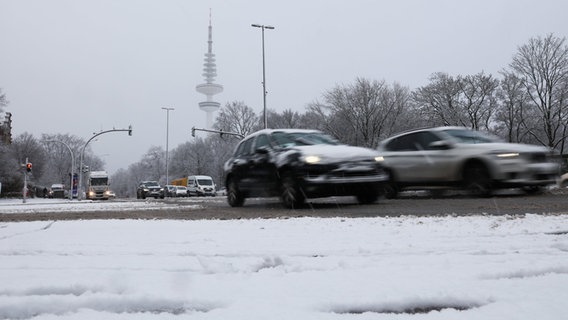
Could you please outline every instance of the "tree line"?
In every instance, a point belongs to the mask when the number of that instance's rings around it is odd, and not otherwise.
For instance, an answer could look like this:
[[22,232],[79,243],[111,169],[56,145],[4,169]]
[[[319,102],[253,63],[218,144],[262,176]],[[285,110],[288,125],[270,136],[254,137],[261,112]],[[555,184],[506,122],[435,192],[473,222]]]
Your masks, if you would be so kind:
[[[432,73],[426,85],[413,90],[401,84],[359,77],[349,84],[339,84],[323,93],[320,99],[309,103],[301,113],[290,108],[280,112],[267,110],[268,128],[307,128],[320,130],[347,144],[375,148],[380,141],[399,132],[420,127],[443,126],[461,126],[490,132],[509,142],[545,145],[565,155],[568,130],[568,47],[564,38],[550,34],[543,37],[532,38],[525,44],[519,46],[510,63],[496,75],[481,72],[470,75],[452,75],[442,72]],[[223,185],[223,164],[228,159],[239,140],[234,135],[198,134],[195,138],[170,150],[169,174],[171,179],[196,174],[211,175],[218,185]],[[45,159],[44,164],[50,179],[65,177],[66,159],[56,159],[57,155],[65,154],[64,150],[55,150],[63,146],[38,147],[30,134],[24,134],[14,140],[12,145],[0,146],[0,181],[13,181],[10,177],[23,155],[36,153]],[[120,196],[134,196],[137,183],[143,180],[155,180],[165,183],[165,150],[159,146],[151,146],[139,161],[119,170],[111,177],[114,191]],[[246,135],[263,128],[263,117],[241,100],[228,103],[220,109],[214,124],[214,129]],[[76,147],[85,142],[73,136],[64,135],[55,138],[65,139]],[[103,162],[93,154],[88,153],[93,169],[103,168]],[[51,139],[45,136],[41,140]]]

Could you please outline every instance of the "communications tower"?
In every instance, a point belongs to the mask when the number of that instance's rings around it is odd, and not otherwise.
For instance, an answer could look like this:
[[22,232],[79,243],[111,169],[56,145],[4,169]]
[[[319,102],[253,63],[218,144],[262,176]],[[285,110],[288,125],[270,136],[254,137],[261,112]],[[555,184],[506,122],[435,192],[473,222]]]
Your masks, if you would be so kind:
[[223,91],[223,86],[219,84],[214,83],[215,78],[217,75],[216,70],[215,55],[212,50],[212,36],[211,13],[210,11],[208,33],[208,50],[205,54],[203,73],[205,83],[197,85],[196,90],[206,96],[206,101],[199,102],[199,108],[206,112],[206,118],[207,128],[211,128],[213,123],[213,112],[217,111],[220,107],[220,103],[213,100],[213,96]]

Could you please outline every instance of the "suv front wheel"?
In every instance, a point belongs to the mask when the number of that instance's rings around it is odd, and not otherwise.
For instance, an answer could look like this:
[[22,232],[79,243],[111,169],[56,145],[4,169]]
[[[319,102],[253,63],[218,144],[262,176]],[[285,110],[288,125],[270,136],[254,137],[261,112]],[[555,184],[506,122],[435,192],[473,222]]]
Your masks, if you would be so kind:
[[475,196],[487,197],[491,196],[492,192],[492,180],[488,168],[483,164],[478,162],[474,162],[466,165],[463,172],[464,185],[465,189]]
[[230,206],[233,207],[239,207],[243,206],[245,199],[245,198],[239,189],[237,183],[231,178],[228,183],[227,186],[227,200]]
[[303,204],[305,200],[305,196],[301,189],[298,185],[294,178],[289,174],[285,174],[282,179],[281,188],[281,200],[283,204],[286,208],[294,209],[299,207]]

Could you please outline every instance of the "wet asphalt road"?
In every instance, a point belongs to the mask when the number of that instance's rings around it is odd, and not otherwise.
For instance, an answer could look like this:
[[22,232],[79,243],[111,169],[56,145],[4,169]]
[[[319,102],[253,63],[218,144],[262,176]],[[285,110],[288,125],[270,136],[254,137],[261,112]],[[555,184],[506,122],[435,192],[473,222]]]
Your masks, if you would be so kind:
[[[529,195],[516,191],[506,191],[489,198],[476,198],[464,195],[454,194],[439,196],[433,196],[426,192],[414,192],[403,194],[401,198],[389,200],[381,199],[376,203],[368,205],[358,205],[353,197],[310,199],[304,207],[295,209],[284,209],[277,198],[263,198],[247,199],[243,207],[233,208],[228,205],[225,197],[155,200],[175,205],[171,209],[128,211],[60,212],[43,212],[8,214],[0,214],[0,222],[17,221],[107,219],[177,219],[186,220],[209,219],[244,219],[310,217],[343,217],[347,218],[364,217],[434,216],[499,215],[546,214],[568,214],[568,188],[549,190],[537,195]],[[145,201],[116,199],[111,201]]]

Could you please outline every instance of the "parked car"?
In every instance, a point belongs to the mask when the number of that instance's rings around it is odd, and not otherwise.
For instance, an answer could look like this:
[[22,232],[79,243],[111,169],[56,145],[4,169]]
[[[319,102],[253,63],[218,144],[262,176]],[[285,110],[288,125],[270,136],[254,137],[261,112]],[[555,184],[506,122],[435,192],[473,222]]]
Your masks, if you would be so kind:
[[188,191],[187,187],[183,186],[175,186],[176,190],[176,197],[188,197]]
[[222,187],[222,188],[216,191],[216,195],[219,196],[225,196],[227,195],[227,191],[225,187]]
[[164,188],[159,185],[156,181],[142,181],[139,185],[137,189],[137,199],[144,199],[147,197],[162,198],[162,200],[165,196],[165,193]]
[[210,176],[200,175],[193,176],[189,176],[187,182],[187,187],[189,196],[216,196],[216,188],[215,184]]
[[381,185],[389,179],[381,165],[376,151],[365,148],[343,145],[331,137],[319,131],[295,129],[265,129],[245,137],[237,146],[233,155],[224,165],[228,203],[234,207],[242,206],[246,198],[256,196],[279,196],[286,207],[294,208],[303,204],[306,198],[355,195],[360,203],[371,203],[377,200],[382,189]]
[[175,197],[176,195],[176,186],[174,185],[166,185],[165,187],[164,185],[164,190],[166,198],[167,197]]
[[52,184],[49,190],[48,195],[49,198],[65,198],[67,193],[65,189],[63,184]]
[[395,198],[398,192],[409,188],[458,187],[466,189],[478,196],[490,196],[495,188],[514,187],[522,188],[528,192],[534,192],[547,185],[554,184],[558,173],[558,164],[552,160],[552,152],[547,147],[503,142],[496,138],[487,134],[461,127],[437,127],[410,131],[387,139],[380,143],[378,150],[383,158],[384,165],[389,172],[390,180],[385,192],[388,198]]

